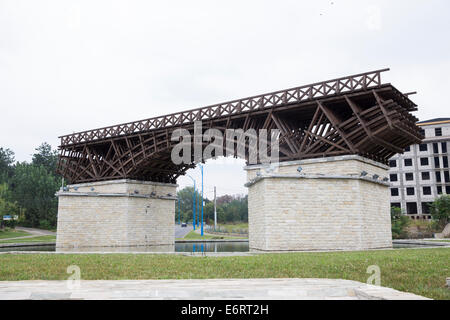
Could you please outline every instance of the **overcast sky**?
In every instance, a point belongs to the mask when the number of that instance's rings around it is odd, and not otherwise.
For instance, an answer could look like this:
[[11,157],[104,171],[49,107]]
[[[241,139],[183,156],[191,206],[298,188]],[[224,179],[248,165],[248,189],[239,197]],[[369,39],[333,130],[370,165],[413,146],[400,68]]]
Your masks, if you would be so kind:
[[[0,146],[12,149],[19,161],[28,161],[35,148],[45,140],[56,148],[59,135],[151,117],[275,90],[387,67],[392,69],[382,77],[404,92],[419,91],[412,99],[420,106],[417,115],[421,120],[450,116],[447,95],[450,83],[450,4],[449,0],[423,1],[402,0],[388,1],[324,1],[233,1],[92,1],[36,1],[0,0]],[[230,160],[225,163],[207,164],[205,168],[205,184],[210,196],[213,185],[217,185],[218,193],[245,193],[243,161]],[[184,177],[179,179],[180,186],[191,184],[190,179]],[[199,168],[190,173],[199,176]]]

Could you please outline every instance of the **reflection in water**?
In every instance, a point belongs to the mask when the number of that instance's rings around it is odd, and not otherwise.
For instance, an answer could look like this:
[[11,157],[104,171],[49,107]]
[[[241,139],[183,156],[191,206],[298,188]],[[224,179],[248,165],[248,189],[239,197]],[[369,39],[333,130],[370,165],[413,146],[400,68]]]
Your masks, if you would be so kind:
[[56,252],[116,252],[120,253],[129,252],[201,252],[245,252],[249,251],[249,246],[248,242],[192,242],[190,243],[177,243],[174,245],[152,246],[121,247],[97,247],[75,248],[57,248]]
[[21,247],[16,247],[0,248],[0,251],[45,251],[68,252],[115,252],[119,253],[134,252],[203,252],[249,252],[249,246],[248,242],[235,242],[228,241],[226,242],[197,242],[177,243],[174,245],[152,246],[121,247],[94,247],[72,248],[55,248],[55,245],[45,246]]
[[55,245],[48,245],[44,246],[37,246],[17,247],[0,247],[0,252],[17,251],[55,251]]
[[176,243],[175,248],[176,252],[249,252],[249,242],[203,242],[201,243]]
[[[0,252],[11,251],[45,251],[68,252],[115,252],[119,253],[134,252],[204,252],[249,252],[249,242],[229,242],[199,242],[177,243],[174,245],[157,246],[123,247],[100,247],[78,248],[67,248],[61,249],[59,248],[55,250],[55,245],[22,247],[8,247],[0,248]],[[394,243],[392,248],[407,248],[430,247],[438,247],[432,244],[427,245],[413,244],[404,244]]]
[[56,252],[101,252],[116,253],[139,252],[174,252],[175,245],[163,245],[159,246],[141,246],[119,247],[92,247],[70,248],[56,248]]
[[405,243],[393,243],[393,248],[397,248],[395,249],[402,248],[427,248],[440,247],[436,245],[431,244],[433,243],[427,244],[423,244]]

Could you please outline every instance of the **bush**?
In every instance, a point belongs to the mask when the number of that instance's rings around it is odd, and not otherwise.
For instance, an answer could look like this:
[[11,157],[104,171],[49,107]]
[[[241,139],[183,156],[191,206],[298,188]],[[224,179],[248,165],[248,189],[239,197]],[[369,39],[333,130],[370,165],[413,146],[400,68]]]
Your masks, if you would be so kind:
[[396,207],[391,207],[391,227],[392,235],[393,239],[398,239],[407,238],[408,234],[406,229],[410,222],[410,219],[402,213],[401,209]]
[[437,222],[437,227],[441,230],[443,230],[448,223],[450,223],[450,195],[442,195],[442,196],[436,199],[430,206],[430,212],[432,216],[433,220]]
[[20,221],[19,219],[18,226],[24,227],[33,228],[33,224],[29,221]]
[[415,239],[432,238],[434,233],[434,226],[433,222],[424,220],[411,220],[409,224],[406,228],[407,233],[407,237],[410,239]]
[[51,223],[47,220],[40,220],[39,223],[39,227],[42,229],[51,230],[52,228],[52,227]]
[[15,229],[15,227],[17,224],[18,223],[14,220],[6,220],[8,221],[4,221],[4,225],[8,228],[13,229]]

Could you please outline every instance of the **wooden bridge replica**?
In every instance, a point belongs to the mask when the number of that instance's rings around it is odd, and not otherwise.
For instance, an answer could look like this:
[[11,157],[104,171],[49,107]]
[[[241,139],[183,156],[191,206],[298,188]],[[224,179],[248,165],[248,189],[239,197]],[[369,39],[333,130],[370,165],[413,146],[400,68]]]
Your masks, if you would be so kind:
[[[194,136],[195,123],[201,122],[202,133],[209,129],[217,129],[226,137],[228,129],[278,130],[279,160],[274,171],[259,163],[247,165],[249,197],[250,248],[260,250],[365,249],[391,246],[388,185],[386,172],[388,159],[411,144],[420,143],[423,137],[411,112],[418,110],[416,104],[391,84],[382,82],[381,74],[390,69],[383,69],[273,92],[167,115],[61,136],[58,172],[71,184],[59,193],[59,207],[57,248],[95,246],[106,247],[164,245],[173,246],[174,202],[176,198],[176,179],[197,164],[193,151],[191,161],[176,165],[171,159],[172,148],[180,142],[171,140],[174,129],[185,129]],[[91,229],[84,220],[88,215],[97,228]],[[275,235],[267,226],[276,221],[278,228]],[[245,157],[248,163],[249,151],[245,143]],[[233,156],[238,156],[236,140]]]

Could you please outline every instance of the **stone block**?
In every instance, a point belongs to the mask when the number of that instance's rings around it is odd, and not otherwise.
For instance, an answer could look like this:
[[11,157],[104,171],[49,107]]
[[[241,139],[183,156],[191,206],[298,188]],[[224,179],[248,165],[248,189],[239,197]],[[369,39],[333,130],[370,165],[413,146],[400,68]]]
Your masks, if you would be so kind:
[[58,208],[57,237],[56,246],[58,251],[63,251],[64,248],[107,247],[165,245],[174,245],[174,225],[176,190],[176,185],[130,180],[117,180],[73,185],[68,185],[68,191],[61,191],[57,193],[59,201]]
[[[390,212],[389,185],[381,179],[387,176],[388,167],[358,156],[339,157],[314,159],[281,164],[276,170],[268,171],[262,166],[250,166],[246,168],[248,174],[249,234],[249,249],[265,251],[341,250],[362,250],[392,247]],[[296,170],[299,166],[303,167],[301,173]],[[364,176],[360,175],[364,170],[368,174]],[[379,175],[378,179],[373,179],[373,175]]]

